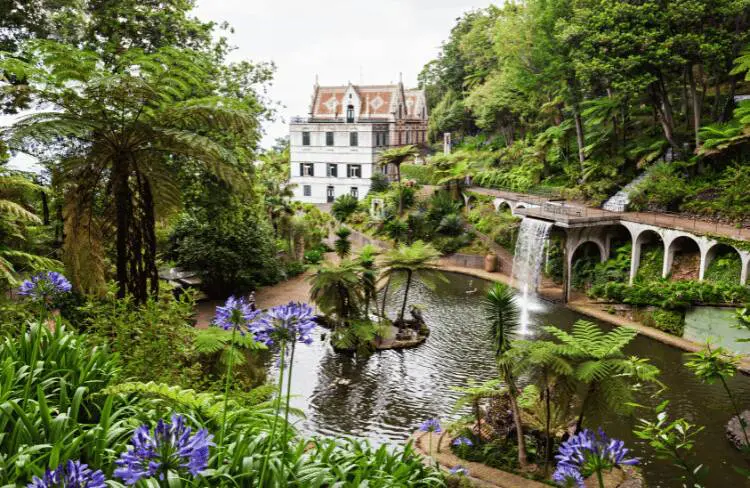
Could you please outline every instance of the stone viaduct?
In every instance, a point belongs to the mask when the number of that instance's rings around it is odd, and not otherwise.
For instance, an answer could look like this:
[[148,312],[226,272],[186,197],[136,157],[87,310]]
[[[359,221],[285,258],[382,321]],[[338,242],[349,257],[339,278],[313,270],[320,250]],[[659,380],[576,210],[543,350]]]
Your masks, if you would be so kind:
[[[663,246],[662,277],[669,277],[676,256],[686,252],[699,255],[698,280],[703,280],[710,264],[718,255],[729,252],[737,252],[741,262],[740,284],[747,284],[750,273],[750,246],[737,246],[731,241],[750,241],[750,232],[728,226],[678,217],[667,217],[663,214],[632,212],[611,212],[568,203],[564,201],[535,196],[473,187],[471,191],[492,196],[496,211],[506,207],[515,215],[553,222],[553,231],[564,233],[564,256],[565,266],[563,292],[565,302],[570,291],[573,263],[582,248],[595,246],[602,262],[610,257],[613,241],[623,242],[629,240],[632,244],[630,279],[632,283],[640,266],[642,252],[645,246]],[[724,236],[727,240],[719,241]]]

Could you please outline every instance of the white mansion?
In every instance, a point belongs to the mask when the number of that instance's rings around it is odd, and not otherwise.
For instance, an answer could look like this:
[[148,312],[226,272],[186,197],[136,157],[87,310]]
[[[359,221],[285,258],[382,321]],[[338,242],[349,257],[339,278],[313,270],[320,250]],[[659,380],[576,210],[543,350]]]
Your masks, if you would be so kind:
[[404,89],[403,83],[391,85],[367,86],[361,85],[333,86],[326,87],[315,84],[309,117],[294,117],[290,125],[290,137],[291,183],[295,184],[295,198],[303,202],[316,203],[332,202],[338,195],[349,194],[362,199],[372,185],[370,179],[374,171],[379,171],[377,164],[378,153],[388,147],[426,142],[427,114],[424,91],[416,89]]

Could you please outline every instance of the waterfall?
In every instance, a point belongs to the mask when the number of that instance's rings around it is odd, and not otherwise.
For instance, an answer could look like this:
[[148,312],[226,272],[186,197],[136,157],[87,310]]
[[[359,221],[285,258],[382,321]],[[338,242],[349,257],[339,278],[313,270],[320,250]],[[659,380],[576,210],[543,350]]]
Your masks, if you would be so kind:
[[521,313],[519,334],[524,335],[529,333],[529,312],[540,281],[542,263],[545,256],[545,246],[553,223],[525,217],[521,223],[515,249],[512,270],[512,276],[514,284],[522,293],[519,303]]

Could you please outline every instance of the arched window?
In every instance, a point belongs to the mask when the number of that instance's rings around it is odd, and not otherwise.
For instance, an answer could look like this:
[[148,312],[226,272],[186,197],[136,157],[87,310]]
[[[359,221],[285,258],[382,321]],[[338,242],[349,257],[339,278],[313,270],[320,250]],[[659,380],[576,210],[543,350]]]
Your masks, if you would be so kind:
[[347,108],[347,113],[346,117],[347,119],[347,123],[353,123],[354,121],[354,106],[352,105],[348,105]]

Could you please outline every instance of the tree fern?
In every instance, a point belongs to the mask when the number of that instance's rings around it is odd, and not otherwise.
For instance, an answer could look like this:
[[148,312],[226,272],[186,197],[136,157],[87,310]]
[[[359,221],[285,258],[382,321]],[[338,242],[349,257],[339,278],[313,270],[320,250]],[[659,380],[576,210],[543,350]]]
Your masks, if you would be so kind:
[[626,412],[630,410],[634,389],[643,382],[660,384],[658,379],[659,369],[652,365],[645,359],[624,356],[624,348],[638,335],[635,330],[622,327],[616,327],[606,333],[591,322],[580,320],[574,324],[570,333],[552,326],[547,326],[543,328],[558,341],[554,349],[556,353],[574,362],[575,366],[574,377],[587,387],[583,397],[576,429],[581,429],[585,414],[590,410],[604,406],[617,412]]
[[[243,188],[253,166],[239,159],[248,155],[247,142],[258,138],[258,101],[217,95],[220,91],[216,77],[218,68],[208,56],[193,51],[168,47],[145,54],[141,49],[124,50],[113,59],[103,60],[100,53],[49,41],[33,41],[26,46],[26,60],[5,57],[0,60],[0,69],[26,78],[33,98],[53,110],[28,115],[3,132],[11,148],[44,157],[59,173],[69,196],[80,196],[77,204],[88,206],[72,213],[71,219],[89,218],[88,225],[99,225],[97,232],[82,232],[78,222],[68,222],[69,227],[78,231],[72,238],[105,236],[108,226],[116,229],[116,265],[120,296],[131,293],[138,302],[159,290],[156,262],[155,220],[178,207],[179,190],[174,177],[181,159],[199,162],[211,173],[232,186]],[[76,263],[84,263],[79,253],[72,252]],[[97,265],[91,269],[100,273],[104,267]],[[7,207],[18,214],[19,208]]]

